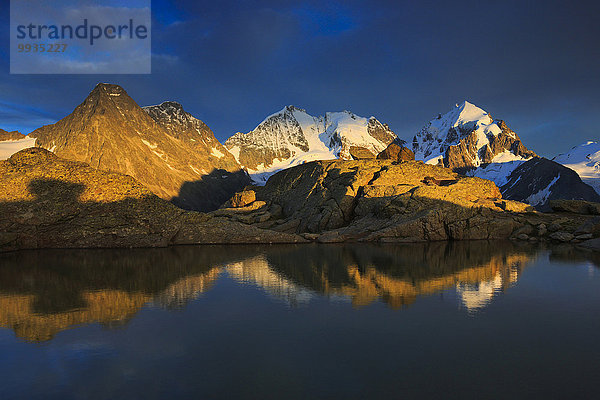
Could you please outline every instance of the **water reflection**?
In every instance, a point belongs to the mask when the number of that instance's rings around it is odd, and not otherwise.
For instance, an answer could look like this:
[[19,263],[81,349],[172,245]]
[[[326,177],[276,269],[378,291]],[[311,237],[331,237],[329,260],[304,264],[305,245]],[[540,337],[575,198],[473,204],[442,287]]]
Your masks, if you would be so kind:
[[[292,306],[309,302],[318,295],[348,299],[357,308],[380,300],[396,310],[414,303],[421,296],[428,296],[448,290],[455,290],[463,307],[472,313],[488,305],[494,297],[516,283],[522,272],[540,253],[538,248],[507,243],[470,242],[440,243],[379,246],[370,245],[336,246],[213,246],[142,250],[103,250],[43,251],[0,255],[0,326],[12,329],[18,337],[28,341],[47,341],[59,332],[81,324],[98,323],[108,327],[125,325],[143,307],[148,304],[168,308],[180,308],[210,290],[219,277],[227,277],[246,285],[251,284]],[[572,247],[553,252],[553,257],[573,260]],[[588,257],[577,252],[578,257]]]

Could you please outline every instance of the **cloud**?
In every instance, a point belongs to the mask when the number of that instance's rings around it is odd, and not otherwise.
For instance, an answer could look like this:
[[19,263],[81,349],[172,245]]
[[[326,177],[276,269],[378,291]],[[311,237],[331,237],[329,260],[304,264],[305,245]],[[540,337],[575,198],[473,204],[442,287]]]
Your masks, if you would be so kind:
[[[276,0],[202,2],[187,0],[153,0],[152,75],[28,76],[0,74],[0,100],[29,105],[60,117],[71,111],[100,80],[121,84],[139,104],[155,104],[165,100],[178,100],[190,112],[206,122],[222,141],[234,132],[251,130],[267,115],[291,103],[317,114],[335,110],[349,109],[360,115],[377,117],[404,138],[411,138],[419,127],[439,113],[445,113],[457,102],[467,98],[507,122],[522,138],[526,145],[545,155],[550,155],[598,135],[592,129],[600,107],[597,94],[600,90],[600,53],[593,38],[600,37],[600,26],[596,20],[597,3],[583,1],[568,5],[553,1],[513,1],[487,3],[475,1],[419,2],[374,0],[367,2],[352,0],[337,2]],[[0,67],[8,70],[6,52],[0,51]],[[557,117],[566,122],[533,129]]]

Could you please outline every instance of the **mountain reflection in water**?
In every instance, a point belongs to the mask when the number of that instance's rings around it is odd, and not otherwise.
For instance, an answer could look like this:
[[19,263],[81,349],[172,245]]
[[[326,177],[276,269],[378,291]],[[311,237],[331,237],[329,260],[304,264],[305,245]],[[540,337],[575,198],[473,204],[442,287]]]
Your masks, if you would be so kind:
[[[243,284],[259,287],[272,296],[294,306],[305,303],[318,296],[349,299],[355,307],[362,307],[380,300],[396,310],[414,303],[418,298],[454,289],[467,312],[476,312],[490,303],[494,297],[516,283],[521,273],[540,251],[536,247],[500,242],[437,242],[435,243],[378,246],[368,245],[222,246],[177,247],[164,249],[128,250],[80,250],[42,251],[5,254],[0,256],[0,326],[12,329],[18,337],[28,341],[48,341],[58,332],[83,324],[99,323],[106,327],[121,326],[131,319],[146,305],[179,309],[209,290],[219,277],[228,277]],[[573,254],[561,255],[570,259]]]

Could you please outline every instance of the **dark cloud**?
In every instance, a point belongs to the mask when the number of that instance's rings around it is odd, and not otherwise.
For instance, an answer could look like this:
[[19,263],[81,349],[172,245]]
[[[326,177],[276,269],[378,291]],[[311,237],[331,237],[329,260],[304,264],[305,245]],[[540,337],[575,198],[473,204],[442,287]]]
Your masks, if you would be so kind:
[[[597,45],[600,29],[597,19],[599,7],[595,2],[517,1],[455,1],[451,2],[379,1],[221,1],[217,2],[153,0],[153,75],[120,75],[84,76],[9,76],[7,50],[0,52],[2,101],[42,110],[45,116],[61,117],[74,108],[99,80],[120,83],[142,105],[170,99],[180,101],[189,111],[209,124],[222,141],[234,132],[250,130],[266,116],[288,104],[298,105],[313,113],[347,109],[366,116],[374,115],[386,122],[401,136],[409,139],[419,127],[438,113],[447,111],[457,102],[467,99],[505,120],[521,135],[526,144],[544,155],[551,155],[589,139],[598,139],[594,121],[600,110],[598,95],[600,88],[600,51]],[[2,31],[2,38],[8,43],[8,32]]]

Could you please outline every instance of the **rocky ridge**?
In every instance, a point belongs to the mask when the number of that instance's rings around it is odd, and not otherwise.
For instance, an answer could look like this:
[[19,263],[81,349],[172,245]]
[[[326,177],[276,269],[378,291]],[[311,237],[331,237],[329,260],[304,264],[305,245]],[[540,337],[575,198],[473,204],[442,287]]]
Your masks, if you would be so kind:
[[2,129],[0,129],[0,142],[5,141],[11,141],[24,139],[27,137],[21,133],[17,131],[6,131]]
[[248,226],[237,222],[198,212],[187,212],[158,197],[131,177],[118,173],[97,170],[84,163],[64,160],[41,148],[30,148],[15,154],[7,161],[0,161],[0,202],[2,209],[0,216],[0,251],[23,249],[50,248],[137,247],[161,247],[178,244],[302,242],[300,237]]
[[490,239],[517,238],[524,226],[552,225],[558,219],[562,225],[558,229],[573,232],[588,219],[587,215],[573,215],[565,216],[535,212],[532,207],[526,204],[502,198],[500,191],[493,182],[473,177],[464,177],[446,168],[430,165],[417,161],[366,160],[356,161],[337,160],[312,162],[282,171],[274,175],[264,187],[249,188],[235,197],[245,201],[231,202],[215,214],[261,228],[303,235],[307,239],[322,242],[370,241],[383,242],[415,242],[445,240]]
[[36,140],[36,145],[51,151],[65,159],[85,162],[97,169],[120,172],[132,176],[160,197],[167,200],[173,199],[175,203],[186,209],[205,210],[215,209],[235,192],[247,184],[249,180],[233,158],[201,121],[192,117],[175,103],[167,103],[144,110],[118,85],[98,84],[86,99],[72,113],[55,124],[42,127],[28,135]]
[[493,119],[490,114],[466,101],[449,112],[432,120],[414,136],[412,145],[415,158],[433,164],[439,164],[457,171],[464,172],[488,163],[504,162],[516,160],[526,160],[535,156],[534,152],[525,147],[516,133],[510,129],[504,121]]

